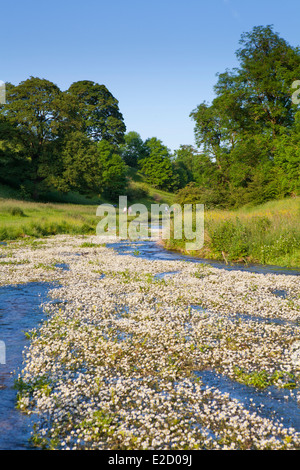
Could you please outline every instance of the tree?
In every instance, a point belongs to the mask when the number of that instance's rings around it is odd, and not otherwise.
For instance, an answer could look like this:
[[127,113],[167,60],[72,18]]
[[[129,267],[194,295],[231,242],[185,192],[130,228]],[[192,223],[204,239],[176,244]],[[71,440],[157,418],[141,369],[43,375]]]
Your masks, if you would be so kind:
[[195,122],[195,139],[197,144],[215,165],[219,183],[225,192],[229,204],[242,204],[250,198],[256,198],[259,184],[267,185],[267,189],[260,191],[260,200],[271,198],[275,193],[270,182],[274,175],[275,154],[278,163],[277,149],[283,134],[291,136],[294,131],[295,114],[298,108],[292,101],[292,84],[300,75],[300,50],[291,46],[268,26],[258,26],[248,33],[243,34],[240,41],[240,48],[236,53],[239,63],[239,67],[218,75],[218,80],[215,86],[216,96],[211,104],[201,103],[190,115]]
[[48,162],[41,171],[44,177],[47,179],[48,185],[53,187],[62,192],[75,191],[85,194],[100,194],[103,190],[103,186],[101,178],[101,166],[98,160],[96,143],[92,142],[86,135],[79,131],[70,134],[65,140],[59,152],[59,157],[54,159],[52,154],[52,172],[47,177],[47,173]]
[[[0,163],[3,177],[10,185],[14,182],[25,187],[26,191],[37,199],[41,192],[50,187],[63,191],[75,190],[86,194],[101,193],[114,183],[117,192],[124,182],[125,165],[118,152],[118,143],[122,141],[125,128],[122,116],[119,111],[117,101],[105,87],[88,81],[78,82],[72,85],[68,92],[63,92],[52,82],[34,76],[16,86],[7,83],[7,103],[0,107]],[[109,155],[104,162],[103,151],[104,147]]]
[[144,142],[148,149],[149,155],[139,161],[139,166],[141,171],[146,177],[148,183],[158,189],[172,190],[178,187],[178,179],[179,177],[175,170],[174,166],[171,160],[171,155],[169,150],[161,141],[155,137],[151,137]]
[[70,134],[65,141],[61,151],[60,157],[56,159],[56,166],[52,166],[52,172],[48,177],[45,175],[48,185],[53,187],[62,192],[75,191],[90,196],[97,194],[99,196],[104,195],[114,200],[124,192],[127,183],[126,176],[126,167],[121,157],[116,151],[115,146],[104,140],[97,143],[89,139],[86,135],[79,131]]
[[78,112],[81,119],[81,129],[87,136],[96,141],[105,140],[113,144],[117,145],[124,142],[124,134],[126,129],[121,112],[120,112],[117,99],[113,96],[105,86],[88,80],[74,82],[65,93],[76,98],[78,106]]
[[300,50],[289,45],[283,38],[279,37],[278,33],[273,32],[272,26],[260,27],[254,27],[251,32],[243,34],[240,41],[241,47],[236,54],[240,62],[240,69],[237,77],[246,94],[248,112],[254,121],[261,125],[262,132],[265,126],[269,128],[273,136],[279,133],[281,126],[286,127],[290,127],[294,120],[296,108],[292,103],[292,98],[291,87],[293,82],[299,78],[300,70]]
[[44,163],[47,155],[58,137],[58,128],[60,120],[63,120],[58,105],[58,98],[61,93],[58,87],[53,83],[47,80],[34,77],[29,78],[31,79],[21,82],[18,86],[8,85],[6,94],[7,102],[1,109],[1,113],[10,125],[14,135],[14,141],[19,144],[20,154],[26,162],[27,170],[24,177],[32,183],[35,195],[37,196],[39,185],[44,179],[40,173],[40,165]]
[[181,145],[179,149],[175,151],[175,157],[174,155],[175,163],[181,168],[180,172],[184,173],[183,178],[182,178],[185,184],[182,187],[191,182],[195,182],[202,187],[209,187],[212,183],[216,183],[216,173],[217,169],[215,164],[209,157],[206,153],[202,153],[190,145]]
[[274,153],[274,166],[272,169],[272,180],[271,184],[276,197],[283,197],[300,194],[300,113],[298,112],[296,116],[293,132],[284,133],[276,139]]
[[206,188],[198,186],[195,182],[190,182],[183,188],[179,189],[176,193],[175,197],[174,202],[182,205],[185,204],[204,204],[206,209],[208,209],[216,206],[221,208],[226,206],[222,193],[214,188]]
[[213,163],[219,175],[217,179],[221,179],[221,183],[224,187],[229,184],[227,173],[229,161],[228,162],[229,144],[229,133],[225,123],[227,119],[221,112],[216,103],[214,103],[210,106],[206,103],[202,103],[198,108],[191,113],[191,117],[196,121],[195,130],[195,138],[197,146],[203,149],[203,153],[208,156]]
[[129,167],[137,168],[138,164],[138,161],[144,158],[149,154],[149,150],[138,133],[133,131],[127,133],[124,137],[125,143],[120,146],[121,150],[121,154],[124,161]]
[[126,166],[120,154],[116,150],[115,146],[104,140],[97,144],[97,154],[101,167],[103,186],[103,195],[113,201],[118,201],[119,196],[126,194],[127,184],[127,175]]

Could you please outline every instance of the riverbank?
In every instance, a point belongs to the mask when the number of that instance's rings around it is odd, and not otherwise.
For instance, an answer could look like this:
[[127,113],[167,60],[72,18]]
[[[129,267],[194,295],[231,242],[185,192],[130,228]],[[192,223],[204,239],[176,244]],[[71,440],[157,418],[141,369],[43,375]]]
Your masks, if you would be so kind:
[[[299,268],[300,264],[300,197],[268,202],[260,206],[244,208],[236,211],[206,210],[204,214],[204,245],[202,249],[195,252],[185,252],[186,241],[184,237],[178,241],[171,236],[169,240],[162,240],[165,249],[194,256],[202,259],[223,261],[228,264],[232,263],[257,264]],[[26,239],[33,241],[38,238],[62,234],[75,235],[94,235],[100,218],[96,216],[97,205],[90,205],[47,203],[39,203],[2,199],[0,206],[0,241],[19,240]],[[149,209],[151,205],[151,200],[143,201]],[[128,222],[135,218],[130,216]]]
[[271,201],[260,206],[243,208],[235,211],[215,210],[206,210],[204,216],[204,225],[205,229],[204,244],[202,248],[195,252],[187,252],[185,246],[187,241],[184,237],[178,241],[172,237],[164,241],[163,246],[168,249],[210,260],[221,260],[227,263],[235,262],[248,263],[256,263],[290,267],[300,267],[300,198],[295,197],[278,201]]
[[[106,200],[95,196],[90,198],[76,193],[63,194],[58,192],[44,194],[44,201],[23,200],[21,192],[0,184],[0,242],[28,238],[36,238],[52,236],[61,234],[76,235],[94,235],[100,219],[96,214],[98,206],[102,204],[112,204],[117,206],[116,201]],[[153,188],[143,180],[143,176],[134,170],[130,170],[128,175],[130,184],[128,190],[128,206],[135,203],[144,204],[151,212],[151,204],[158,203],[171,205],[174,197],[172,193]],[[116,215],[120,209],[116,207]],[[128,217],[129,221],[134,217]]]
[[[299,405],[300,401],[300,328],[299,324],[300,298],[299,277],[290,275],[261,274],[235,270],[231,271],[193,262],[139,258],[139,244],[134,256],[121,256],[103,244],[108,241],[95,236],[58,236],[35,240],[35,244],[20,240],[1,245],[0,285],[34,282],[59,282],[60,287],[50,291],[51,299],[43,305],[46,321],[30,333],[22,367],[18,377],[18,408],[25,413],[35,413],[38,420],[32,438],[34,444],[42,448],[67,449],[300,449]],[[227,385],[226,391],[213,385],[208,373],[213,375],[213,384],[228,380],[241,395],[237,398]]]

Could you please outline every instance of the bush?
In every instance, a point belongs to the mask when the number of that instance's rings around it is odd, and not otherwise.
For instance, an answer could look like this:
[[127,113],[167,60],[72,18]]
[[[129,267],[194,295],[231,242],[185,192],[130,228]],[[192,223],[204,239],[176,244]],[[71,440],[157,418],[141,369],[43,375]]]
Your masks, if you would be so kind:
[[148,195],[149,194],[146,185],[137,186],[131,185],[130,184],[126,191],[127,196],[128,198],[131,202],[140,200],[146,198]]
[[211,244],[214,251],[220,255],[225,252],[229,260],[235,260],[239,258],[244,258],[248,256],[250,251],[249,240],[250,242],[250,235],[249,230],[237,217],[235,221],[227,220],[220,223],[217,227],[212,230],[210,234],[211,238]]
[[197,186],[196,182],[191,182],[183,188],[177,191],[174,202],[182,205],[185,204],[204,204],[205,209],[216,207],[226,207],[226,201],[224,196],[218,188],[214,189],[208,189]]
[[14,216],[25,217],[26,217],[26,216],[22,209],[18,207],[14,207],[14,208],[9,209],[10,214]]

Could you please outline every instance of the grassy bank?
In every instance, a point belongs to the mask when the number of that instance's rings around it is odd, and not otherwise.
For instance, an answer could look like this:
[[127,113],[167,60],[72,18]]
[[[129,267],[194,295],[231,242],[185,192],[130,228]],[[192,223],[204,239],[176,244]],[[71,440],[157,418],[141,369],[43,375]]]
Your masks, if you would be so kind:
[[[69,193],[65,195],[55,192],[49,193],[43,197],[50,202],[36,202],[28,200],[23,200],[21,192],[4,185],[0,185],[0,241],[14,240],[26,237],[39,237],[50,236],[59,234],[84,235],[95,235],[97,225],[100,220],[96,215],[97,205],[109,202],[98,198],[88,199],[78,194]],[[151,204],[158,203],[172,204],[173,198],[173,194],[163,191],[155,189],[145,183],[141,175],[132,171],[130,174],[130,183],[128,193],[128,204],[139,203],[143,204],[150,210]],[[129,217],[129,221],[133,219],[133,217]]]
[[[300,198],[291,198],[278,201],[272,201],[256,207],[245,207],[236,211],[214,210],[205,211],[205,235],[204,245],[202,249],[192,254],[203,258],[215,260],[224,260],[229,263],[234,262],[256,263],[292,267],[300,267]],[[185,239],[179,240],[171,239],[165,241],[164,245],[168,249],[185,252]]]
[[[300,267],[300,197],[276,201],[272,201],[256,207],[245,207],[236,211],[214,210],[205,211],[205,239],[203,248],[197,252],[189,253],[209,260],[224,260],[229,263],[234,262],[256,263],[292,267]],[[0,186],[0,241],[11,240],[27,237],[41,237],[59,234],[84,235],[96,234],[96,227],[100,219],[96,215],[97,205],[103,202],[99,199],[89,200],[80,195],[68,194],[60,202],[57,194],[48,195],[52,202],[39,202],[25,201],[20,198],[18,193]],[[142,177],[137,173],[131,175],[129,204],[136,202],[144,204],[150,210],[152,203],[168,204],[172,205],[173,201],[173,194],[152,188],[144,182]],[[172,238],[164,241],[165,248],[185,252],[186,239],[176,240]]]
[[87,206],[67,204],[43,203],[34,203],[10,199],[6,200],[0,200],[0,240],[13,240],[24,237],[40,237],[59,234],[82,234],[95,233],[96,219],[96,209],[92,206]]

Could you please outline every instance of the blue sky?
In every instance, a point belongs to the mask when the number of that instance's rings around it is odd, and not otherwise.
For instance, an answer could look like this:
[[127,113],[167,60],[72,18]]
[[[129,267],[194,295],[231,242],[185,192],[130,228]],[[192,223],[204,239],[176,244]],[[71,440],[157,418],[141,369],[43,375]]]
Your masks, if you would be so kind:
[[300,0],[152,0],[148,2],[141,0],[84,0],[51,0],[15,0],[1,3],[0,49],[0,79],[15,84],[32,76],[51,80],[64,90],[77,80],[91,80],[105,85],[117,99],[128,131],[138,131],[143,139],[155,136],[172,150],[177,149],[182,144],[194,145],[194,124],[188,114],[203,101],[211,101],[217,73],[237,66],[235,52],[239,47],[241,33],[249,31],[255,26],[272,24],[277,32],[293,46],[300,45],[299,24]]

